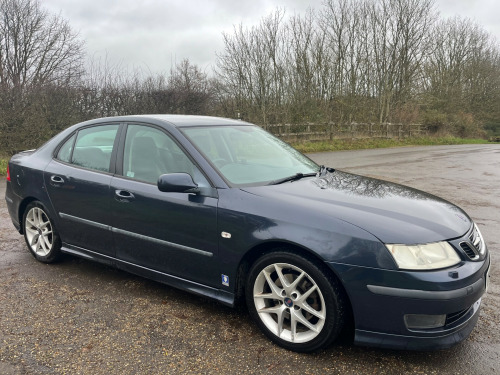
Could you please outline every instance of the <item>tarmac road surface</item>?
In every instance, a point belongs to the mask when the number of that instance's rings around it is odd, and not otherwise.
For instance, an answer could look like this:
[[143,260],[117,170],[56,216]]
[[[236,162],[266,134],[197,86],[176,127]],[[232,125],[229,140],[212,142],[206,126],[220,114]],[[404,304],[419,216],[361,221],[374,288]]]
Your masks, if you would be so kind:
[[497,265],[500,258],[500,144],[415,147],[309,154],[318,163],[351,172],[378,177],[405,184],[440,196],[464,208],[479,225],[491,253],[493,266],[489,293],[484,297],[479,322],[472,334],[465,342],[448,350],[433,352],[394,351],[355,346],[345,340],[313,355],[289,352],[274,345],[260,333],[243,308],[231,309],[214,302],[105,266],[68,256],[57,264],[47,265],[36,262],[29,253],[23,239],[15,230],[10,221],[4,200],[5,182],[2,176],[0,188],[0,374],[170,374],[189,373],[212,374],[459,374],[500,374],[500,273]]

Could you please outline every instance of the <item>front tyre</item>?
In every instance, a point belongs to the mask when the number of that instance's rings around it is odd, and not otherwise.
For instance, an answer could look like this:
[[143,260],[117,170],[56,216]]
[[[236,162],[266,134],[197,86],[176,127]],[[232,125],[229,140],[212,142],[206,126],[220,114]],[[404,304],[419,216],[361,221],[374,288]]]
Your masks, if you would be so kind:
[[246,301],[251,316],[257,323],[262,331],[272,340],[284,348],[299,352],[311,352],[326,347],[339,335],[344,322],[345,298],[337,280],[312,262],[298,254],[286,251],[280,251],[265,255],[256,261],[249,273],[246,288]]
[[57,260],[60,255],[61,241],[52,221],[49,216],[45,207],[39,201],[34,201],[27,206],[23,217],[24,235],[28,248],[32,254],[38,261],[46,263],[51,263]]

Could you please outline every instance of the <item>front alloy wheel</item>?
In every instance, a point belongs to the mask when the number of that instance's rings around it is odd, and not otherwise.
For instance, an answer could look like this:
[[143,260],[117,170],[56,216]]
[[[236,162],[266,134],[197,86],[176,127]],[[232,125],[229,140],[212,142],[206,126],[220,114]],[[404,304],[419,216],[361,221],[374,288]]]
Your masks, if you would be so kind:
[[60,248],[60,242],[59,237],[55,229],[53,224],[41,203],[37,202],[31,202],[26,209],[24,217],[24,229],[25,239],[30,251],[37,260],[48,263],[54,261],[58,257]]
[[323,296],[315,281],[300,268],[286,263],[273,263],[262,270],[258,275],[254,285],[254,303],[257,311],[262,321],[270,331],[274,332],[277,336],[286,341],[294,343],[308,342],[316,337],[321,331],[324,325],[326,316],[326,310]]
[[247,286],[247,302],[250,312],[266,335],[283,347],[297,351],[307,352],[316,350],[329,344],[335,339],[342,327],[344,304],[337,282],[309,261],[294,253],[272,253],[261,258],[252,268]]

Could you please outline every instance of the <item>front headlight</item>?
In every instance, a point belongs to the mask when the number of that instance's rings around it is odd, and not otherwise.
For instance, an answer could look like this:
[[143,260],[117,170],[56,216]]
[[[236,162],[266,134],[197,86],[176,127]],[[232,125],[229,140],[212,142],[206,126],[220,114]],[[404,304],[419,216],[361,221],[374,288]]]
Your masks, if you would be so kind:
[[419,270],[426,270],[444,268],[452,266],[459,263],[460,259],[457,253],[448,242],[439,242],[430,244],[414,245],[386,244],[386,246],[390,252],[400,269]]

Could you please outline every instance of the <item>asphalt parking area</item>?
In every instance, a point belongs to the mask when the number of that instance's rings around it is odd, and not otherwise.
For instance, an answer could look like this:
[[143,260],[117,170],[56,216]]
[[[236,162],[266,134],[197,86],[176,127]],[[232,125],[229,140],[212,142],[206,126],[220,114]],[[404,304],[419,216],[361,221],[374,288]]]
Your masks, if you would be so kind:
[[263,336],[243,309],[231,309],[217,303],[109,267],[68,256],[57,264],[47,265],[36,262],[27,251],[24,240],[13,228],[4,202],[5,181],[0,182],[0,374],[164,374],[168,373],[233,374],[249,373],[336,374],[499,374],[500,353],[500,273],[497,266],[500,256],[500,145],[478,145],[420,147],[313,154],[311,158],[323,164],[356,173],[384,178],[436,194],[464,208],[480,227],[491,252],[493,265],[490,289],[483,302],[479,323],[467,341],[451,349],[437,352],[416,352],[384,350],[353,346],[346,340],[316,354],[297,354],[277,347]]

